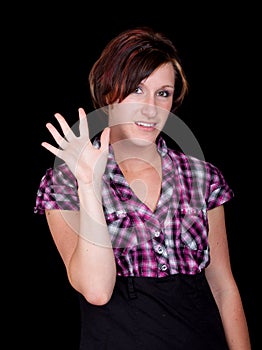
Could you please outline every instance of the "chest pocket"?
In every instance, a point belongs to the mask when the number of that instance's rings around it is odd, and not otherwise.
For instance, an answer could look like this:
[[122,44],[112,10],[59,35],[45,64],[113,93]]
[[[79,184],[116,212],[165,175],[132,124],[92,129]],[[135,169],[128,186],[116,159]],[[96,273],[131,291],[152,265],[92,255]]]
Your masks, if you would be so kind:
[[174,211],[173,219],[172,217],[171,227],[175,246],[182,248],[182,247],[197,251],[198,250],[202,251],[208,249],[208,242],[207,238],[208,234],[208,222],[207,217],[206,210],[191,208],[179,208]]

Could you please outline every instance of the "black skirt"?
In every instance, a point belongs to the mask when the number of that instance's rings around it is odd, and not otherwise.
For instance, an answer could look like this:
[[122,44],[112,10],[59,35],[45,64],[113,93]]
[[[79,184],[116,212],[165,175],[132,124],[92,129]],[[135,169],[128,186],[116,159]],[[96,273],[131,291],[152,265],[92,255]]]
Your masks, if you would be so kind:
[[90,305],[80,294],[81,326],[80,350],[184,350],[228,350],[219,312],[204,274],[204,273],[193,276],[185,275],[175,275],[162,278],[140,277],[117,277],[116,285],[111,299],[106,305],[100,306]]

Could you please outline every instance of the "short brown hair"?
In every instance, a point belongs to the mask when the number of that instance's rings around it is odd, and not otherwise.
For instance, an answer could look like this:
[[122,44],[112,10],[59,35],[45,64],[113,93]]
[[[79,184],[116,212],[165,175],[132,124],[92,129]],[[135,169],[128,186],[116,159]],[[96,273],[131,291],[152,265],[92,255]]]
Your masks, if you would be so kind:
[[165,63],[172,62],[175,72],[175,90],[173,102],[172,111],[176,110],[180,105],[188,89],[188,84],[178,56],[177,50],[174,45],[164,34],[157,32],[150,28],[143,27],[124,31],[110,41],[106,46],[98,59],[94,64],[90,72],[89,77],[90,88],[93,104],[95,108],[102,108],[117,101],[120,102],[136,89],[139,84],[153,72],[156,68]]

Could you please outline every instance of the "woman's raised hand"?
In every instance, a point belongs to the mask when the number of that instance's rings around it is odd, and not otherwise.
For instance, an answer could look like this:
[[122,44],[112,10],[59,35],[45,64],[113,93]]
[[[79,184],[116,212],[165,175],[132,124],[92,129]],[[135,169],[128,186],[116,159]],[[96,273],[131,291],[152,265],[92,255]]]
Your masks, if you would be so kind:
[[77,179],[83,183],[88,184],[92,183],[95,177],[96,180],[100,179],[103,175],[107,161],[109,141],[110,128],[106,127],[101,134],[100,143],[101,144],[100,148],[95,148],[92,144],[89,138],[89,131],[86,114],[83,108],[79,108],[79,136],[76,136],[62,115],[58,113],[54,114],[63,132],[64,136],[63,137],[51,123],[47,123],[46,126],[59,147],[58,148],[44,141],[41,145],[56,156],[64,160]]

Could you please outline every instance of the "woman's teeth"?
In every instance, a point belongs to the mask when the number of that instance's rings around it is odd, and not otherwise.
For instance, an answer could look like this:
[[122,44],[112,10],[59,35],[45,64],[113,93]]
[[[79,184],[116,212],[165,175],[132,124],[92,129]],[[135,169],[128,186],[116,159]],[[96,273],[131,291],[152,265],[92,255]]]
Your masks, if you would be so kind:
[[154,127],[155,125],[155,123],[150,123],[140,122],[136,122],[137,125],[145,127]]

